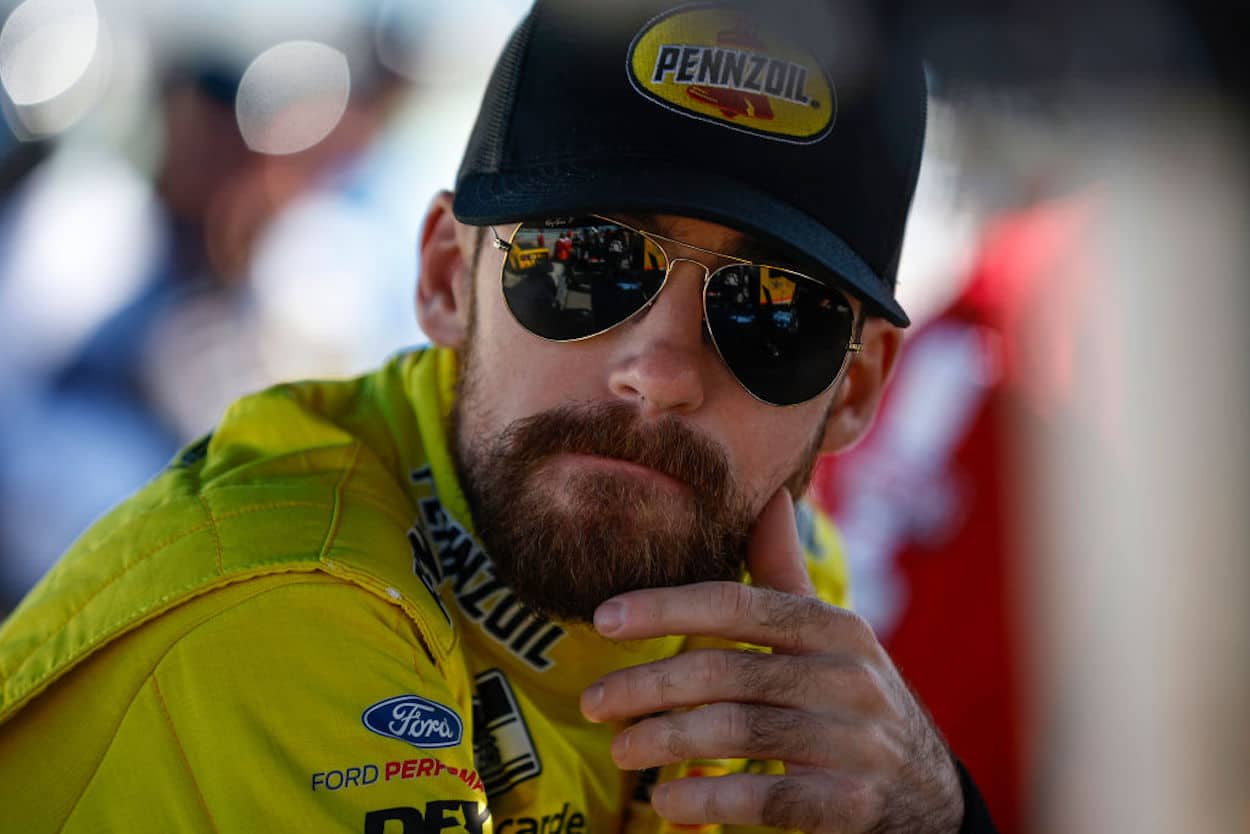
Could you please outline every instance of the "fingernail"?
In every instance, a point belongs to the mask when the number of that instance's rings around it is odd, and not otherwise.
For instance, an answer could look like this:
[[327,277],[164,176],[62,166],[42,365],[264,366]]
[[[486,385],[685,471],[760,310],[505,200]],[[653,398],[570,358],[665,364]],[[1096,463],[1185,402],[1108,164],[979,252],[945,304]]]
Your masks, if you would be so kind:
[[602,634],[609,634],[618,630],[624,622],[624,606],[621,602],[606,602],[596,610],[594,617],[595,628]]
[[655,787],[652,792],[652,803],[663,803],[671,790],[670,783],[664,783]]

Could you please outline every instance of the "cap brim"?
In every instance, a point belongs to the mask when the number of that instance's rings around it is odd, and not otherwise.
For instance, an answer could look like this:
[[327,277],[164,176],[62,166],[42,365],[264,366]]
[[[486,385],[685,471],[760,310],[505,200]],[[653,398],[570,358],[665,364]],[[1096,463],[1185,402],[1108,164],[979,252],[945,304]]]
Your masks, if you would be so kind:
[[508,173],[466,175],[458,184],[452,211],[460,221],[472,225],[498,224],[547,216],[622,211],[674,214],[693,217],[723,224],[781,246],[830,271],[848,289],[865,300],[872,310],[896,326],[907,327],[911,322],[885,283],[845,241],[808,215],[741,182],[706,172],[668,169],[650,162],[639,167],[624,162],[604,166],[600,160],[596,170],[565,165]]

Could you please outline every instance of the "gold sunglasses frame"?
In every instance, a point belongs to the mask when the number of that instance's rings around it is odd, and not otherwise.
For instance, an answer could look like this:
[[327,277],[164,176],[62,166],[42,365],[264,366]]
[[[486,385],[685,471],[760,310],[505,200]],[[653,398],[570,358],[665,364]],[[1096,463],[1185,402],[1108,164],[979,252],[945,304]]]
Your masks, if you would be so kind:
[[[666,287],[675,265],[680,262],[695,264],[704,272],[701,300],[703,311],[702,329],[712,343],[720,360],[738,385],[757,401],[777,408],[788,408],[802,405],[821,396],[841,380],[854,356],[864,350],[861,340],[864,317],[853,313],[851,340],[847,345],[839,368],[827,385],[814,395],[797,403],[773,403],[759,396],[744,384],[725,357],[708,323],[707,302],[707,290],[713,275],[733,265],[745,265],[783,272],[788,277],[799,278],[816,285],[825,291],[837,293],[845,299],[845,294],[823,282],[787,267],[763,263],[720,252],[635,227],[629,224],[605,215],[591,214],[590,217],[621,227],[652,241],[667,260],[664,276],[659,287],[651,298],[637,310],[618,322],[588,335],[567,339],[551,339],[531,330],[521,322],[505,299],[505,305],[516,322],[529,333],[545,341],[562,344],[580,342],[603,335],[629,322],[649,310]],[[699,260],[671,256],[662,243],[675,244],[697,252],[733,262],[713,269]],[[493,246],[507,255],[512,249],[516,236],[526,223],[522,222],[517,224],[505,242],[493,225],[489,227],[494,237]],[[500,289],[504,291],[503,281],[507,270],[506,256],[500,271]]]

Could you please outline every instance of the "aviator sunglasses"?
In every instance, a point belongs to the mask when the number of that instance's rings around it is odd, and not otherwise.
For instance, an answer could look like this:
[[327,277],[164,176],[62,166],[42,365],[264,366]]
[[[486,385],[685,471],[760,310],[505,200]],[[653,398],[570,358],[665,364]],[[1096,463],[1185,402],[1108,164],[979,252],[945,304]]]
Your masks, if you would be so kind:
[[[505,242],[494,229],[496,247],[506,253],[501,278],[504,300],[517,323],[544,340],[569,343],[600,335],[636,317],[653,304],[677,263],[691,263],[704,270],[703,308],[706,331],[725,365],[743,388],[761,402],[778,406],[794,406],[819,396],[837,381],[853,354],[863,350],[853,309],[846,295],[803,273],[709,250],[598,215],[546,219],[521,223]],[[670,257],[663,244],[672,244],[730,262],[714,270],[697,260]]]

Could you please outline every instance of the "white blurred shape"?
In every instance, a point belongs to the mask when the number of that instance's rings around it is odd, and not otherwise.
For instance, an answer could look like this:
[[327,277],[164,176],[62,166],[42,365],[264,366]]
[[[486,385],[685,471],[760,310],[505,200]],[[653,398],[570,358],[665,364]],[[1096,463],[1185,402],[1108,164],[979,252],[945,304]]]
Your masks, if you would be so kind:
[[1245,604],[1250,578],[1250,432],[1250,340],[1244,320],[1250,305],[1250,253],[1244,229],[1250,212],[1244,128],[1199,97],[1185,98],[1154,89],[1148,101],[1126,96],[1124,109],[1106,107],[1079,158],[1089,169],[1074,172],[1079,180],[1099,182],[1096,214],[1084,256],[1094,268],[1068,311],[1073,331],[1042,322],[1033,349],[1047,353],[1080,345],[1071,413],[1029,436],[1038,479],[1022,504],[1034,522],[1020,538],[1041,550],[1021,563],[1037,571],[1030,589],[1036,609],[1039,719],[1037,785],[1043,817],[1032,830],[1065,834],[1211,832],[1246,832],[1250,763],[1250,611]]
[[368,342],[376,323],[369,285],[382,270],[376,256],[383,246],[375,218],[342,200],[325,194],[310,196],[294,204],[275,221],[261,239],[248,281],[269,339],[265,352],[266,365],[275,378],[293,378],[330,373],[362,372],[376,361],[378,346]]
[[28,0],[12,12],[0,33],[0,80],[12,101],[19,106],[31,106],[52,100],[72,88],[86,73],[96,53],[100,29],[99,16],[93,0]]
[[457,3],[447,3],[434,0],[383,0],[378,11],[375,34],[375,47],[381,62],[394,72],[423,87],[438,89],[476,90],[480,81],[484,82],[514,28],[528,11],[529,0],[463,0]]
[[293,154],[315,146],[333,131],[345,113],[350,93],[351,81],[348,61],[343,53],[325,44],[314,41],[288,41],[266,50],[247,68],[241,80],[236,103],[236,115],[245,142],[254,151],[274,155]]
[[958,143],[963,140],[955,107],[939,99],[931,99],[921,167],[904,240],[897,276],[897,297],[915,325],[920,324],[937,315],[956,298],[966,285],[976,247],[979,223],[972,204],[961,191]]
[[96,150],[68,150],[59,153],[33,175],[12,208],[12,233],[0,264],[0,352],[10,367],[43,373],[67,360],[96,326],[129,298],[151,277],[149,271],[159,251],[159,216],[150,186],[122,161]]
[[12,108],[15,132],[24,140],[57,136],[77,127],[88,114],[94,112],[104,98],[114,103],[118,98],[108,92],[108,88],[113,79],[113,70],[117,51],[107,17],[98,18],[97,37],[94,52],[86,69],[67,89],[51,98],[32,104],[16,105]]

